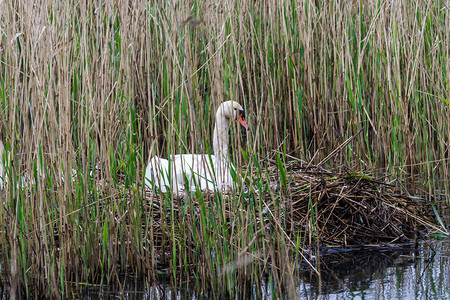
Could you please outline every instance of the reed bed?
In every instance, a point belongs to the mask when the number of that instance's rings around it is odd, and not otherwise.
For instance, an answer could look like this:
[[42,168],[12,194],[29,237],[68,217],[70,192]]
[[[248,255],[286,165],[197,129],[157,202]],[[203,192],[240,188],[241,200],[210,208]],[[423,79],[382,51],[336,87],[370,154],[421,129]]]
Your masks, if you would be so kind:
[[[148,278],[148,285],[164,273],[175,286],[183,281],[199,290],[208,290],[212,295],[247,296],[248,290],[239,288],[252,281],[260,291],[260,278],[265,276],[273,293],[295,293],[293,279],[303,262],[310,262],[313,269],[320,273],[320,263],[312,263],[307,250],[322,244],[360,245],[370,234],[384,242],[413,238],[427,228],[446,234],[448,221],[450,139],[449,36],[450,11],[444,1],[411,3],[407,1],[261,1],[257,3],[229,1],[53,1],[10,0],[0,2],[0,137],[7,151],[2,158],[8,182],[0,194],[0,278],[12,295],[73,297],[83,285],[116,282],[125,271]],[[214,112],[222,101],[233,99],[245,107],[251,131],[245,135],[232,125],[232,160],[246,184],[227,195],[192,193],[182,200],[166,195],[154,195],[142,186],[145,164],[151,155],[166,157],[171,153],[207,153],[211,146]],[[375,181],[347,170],[360,170],[384,179]],[[329,154],[358,132],[362,132],[330,158]],[[305,169],[308,164],[321,166],[312,175]],[[294,157],[300,166],[289,163]]]

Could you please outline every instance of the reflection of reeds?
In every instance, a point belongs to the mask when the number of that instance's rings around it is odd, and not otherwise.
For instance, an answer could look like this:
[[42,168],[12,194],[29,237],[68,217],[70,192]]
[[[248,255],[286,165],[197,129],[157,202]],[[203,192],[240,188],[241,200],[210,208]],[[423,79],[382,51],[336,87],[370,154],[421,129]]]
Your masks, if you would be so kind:
[[[421,222],[407,213],[428,220],[419,213],[425,209],[407,197],[382,198],[383,188],[367,179],[356,180],[354,174],[345,177],[346,168],[381,170],[412,183],[425,184],[427,194],[448,194],[449,160],[449,64],[448,11],[441,2],[360,2],[331,1],[301,3],[270,1],[263,2],[207,1],[192,2],[140,1],[111,3],[56,1],[0,1],[0,138],[10,148],[9,183],[1,194],[0,225],[1,259],[17,285],[30,294],[67,295],[72,283],[113,282],[123,270],[156,278],[161,265],[167,265],[174,282],[194,279],[199,285],[234,294],[240,281],[255,280],[267,272],[274,291],[290,285],[288,277],[295,271],[293,259],[305,245],[324,242],[339,243],[345,235],[347,244],[358,243],[373,229],[362,208],[375,209],[372,213],[388,227],[374,227],[381,240],[391,241],[400,231],[410,238],[410,228],[396,228],[395,222],[404,218],[420,227]],[[247,179],[248,191],[235,191],[231,196],[194,194],[186,200],[173,200],[167,195],[142,197],[142,174],[150,152],[166,158],[169,153],[206,153],[210,148],[215,110],[223,100],[234,99],[245,106],[252,131],[244,139],[237,127],[232,128],[233,162]],[[293,156],[316,164],[363,127],[363,132],[322,167],[335,170],[337,177],[310,175],[286,164]],[[22,175],[31,173],[37,183],[26,189],[15,188]],[[75,181],[61,180],[76,169]],[[436,202],[437,213],[445,214],[442,202]],[[342,184],[353,184],[359,189],[347,190]],[[337,210],[348,213],[339,221]],[[236,261],[240,268],[229,267]],[[379,187],[379,196],[371,198]],[[349,241],[350,232],[357,234]]]

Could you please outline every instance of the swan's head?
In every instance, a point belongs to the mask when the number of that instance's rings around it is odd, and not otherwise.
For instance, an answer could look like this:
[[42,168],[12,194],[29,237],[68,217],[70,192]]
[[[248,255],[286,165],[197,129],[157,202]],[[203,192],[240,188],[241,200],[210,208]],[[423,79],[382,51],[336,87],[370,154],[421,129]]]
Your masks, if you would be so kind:
[[226,118],[227,119],[231,119],[238,120],[240,124],[248,130],[249,128],[245,120],[245,112],[242,106],[238,103],[234,101],[230,100],[231,101],[226,101],[222,103],[219,107],[217,112],[217,116],[222,116]]

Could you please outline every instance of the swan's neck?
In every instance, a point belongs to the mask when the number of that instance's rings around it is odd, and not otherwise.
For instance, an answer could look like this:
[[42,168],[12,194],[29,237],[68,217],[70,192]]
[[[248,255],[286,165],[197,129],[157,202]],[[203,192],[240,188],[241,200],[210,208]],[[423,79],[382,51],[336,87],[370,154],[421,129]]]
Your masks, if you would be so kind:
[[228,152],[229,130],[229,124],[228,120],[222,113],[219,109],[216,115],[216,121],[214,130],[213,143],[213,148],[215,156],[222,161],[228,161]]

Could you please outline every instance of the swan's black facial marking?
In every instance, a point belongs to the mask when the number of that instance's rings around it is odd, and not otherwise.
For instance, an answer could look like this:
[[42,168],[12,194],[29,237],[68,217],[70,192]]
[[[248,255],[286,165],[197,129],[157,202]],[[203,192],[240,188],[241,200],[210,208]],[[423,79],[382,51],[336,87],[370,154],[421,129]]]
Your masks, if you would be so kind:
[[239,109],[239,115],[241,116],[244,121],[245,119],[245,111],[243,109]]
[[[240,117],[244,120],[245,120],[245,111],[243,109],[233,108],[235,112],[235,114],[236,120],[239,116]],[[236,113],[237,111],[238,113],[237,115]]]
[[242,109],[240,109],[234,108],[235,112],[235,117],[237,111],[238,115],[236,119],[237,119],[242,126],[248,130],[249,128],[245,121],[245,111]]

